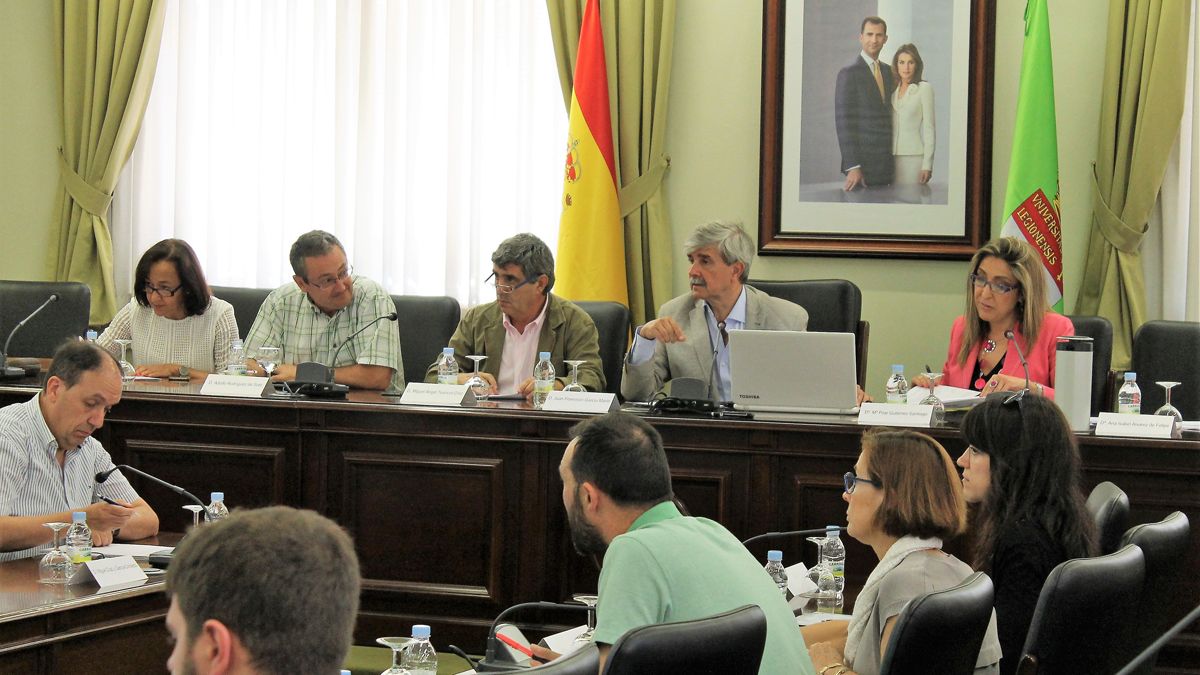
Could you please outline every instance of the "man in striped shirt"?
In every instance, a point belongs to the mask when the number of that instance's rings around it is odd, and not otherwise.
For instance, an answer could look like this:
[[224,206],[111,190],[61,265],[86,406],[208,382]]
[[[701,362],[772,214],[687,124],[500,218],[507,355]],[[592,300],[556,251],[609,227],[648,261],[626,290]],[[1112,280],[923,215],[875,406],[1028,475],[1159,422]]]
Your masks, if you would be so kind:
[[385,389],[393,382],[398,388],[404,384],[399,335],[396,324],[386,320],[370,323],[395,311],[394,302],[384,288],[370,279],[354,275],[343,246],[334,235],[316,229],[300,236],[290,249],[289,260],[294,272],[293,282],[276,289],[264,301],[246,339],[246,354],[252,359],[263,345],[280,347],[279,364],[272,379],[279,381],[295,380],[296,364],[312,361],[333,368],[335,382],[362,389]]
[[[120,399],[122,391],[121,372],[113,356],[93,343],[74,341],[57,349],[43,389],[29,401],[0,408],[0,561],[28,557],[47,547],[53,536],[43,523],[71,521],[72,511],[84,511],[96,545],[108,545],[119,531],[120,539],[133,540],[157,534],[160,521],[151,507],[138,495],[118,470],[101,485],[95,486],[95,474],[114,467],[111,457],[91,434],[102,426],[106,415]],[[109,500],[92,503],[93,491]]]

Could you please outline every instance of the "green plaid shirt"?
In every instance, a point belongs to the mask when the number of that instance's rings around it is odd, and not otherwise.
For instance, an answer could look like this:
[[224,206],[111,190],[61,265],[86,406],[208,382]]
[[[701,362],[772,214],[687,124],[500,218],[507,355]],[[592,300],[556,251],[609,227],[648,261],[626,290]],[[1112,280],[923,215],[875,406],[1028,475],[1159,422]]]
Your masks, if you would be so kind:
[[280,363],[296,364],[311,361],[337,367],[357,364],[385,366],[394,370],[393,382],[398,388],[404,384],[401,350],[397,325],[384,319],[358,335],[340,351],[336,362],[330,363],[335,351],[349,336],[378,317],[394,312],[396,308],[389,294],[378,283],[357,275],[353,282],[353,299],[349,305],[330,316],[321,311],[295,283],[289,283],[271,292],[263,303],[245,341],[246,355],[252,359],[258,348],[264,345],[281,347]]

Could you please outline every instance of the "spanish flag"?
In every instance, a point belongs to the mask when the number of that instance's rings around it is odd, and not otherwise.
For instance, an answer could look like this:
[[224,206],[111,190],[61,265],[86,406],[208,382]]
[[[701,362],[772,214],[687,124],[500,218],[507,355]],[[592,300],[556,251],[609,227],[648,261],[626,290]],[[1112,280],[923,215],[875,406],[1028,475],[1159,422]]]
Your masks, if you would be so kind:
[[588,0],[581,26],[570,111],[556,271],[556,291],[570,300],[609,300],[628,305],[623,226],[619,204],[604,48],[601,29],[598,0]]

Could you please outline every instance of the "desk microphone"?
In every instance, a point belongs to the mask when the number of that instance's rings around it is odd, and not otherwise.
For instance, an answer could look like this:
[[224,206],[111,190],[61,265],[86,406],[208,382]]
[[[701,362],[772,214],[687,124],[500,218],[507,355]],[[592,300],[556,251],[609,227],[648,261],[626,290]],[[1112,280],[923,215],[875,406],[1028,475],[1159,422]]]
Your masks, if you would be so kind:
[[6,365],[8,352],[11,341],[16,333],[30,320],[48,305],[58,300],[60,296],[56,293],[51,293],[47,299],[38,307],[21,321],[16,324],[10,332],[4,344],[4,348],[0,353],[0,376],[7,378],[19,378],[25,375],[24,369],[16,367],[10,367]]
[[508,650],[504,648],[502,642],[496,637],[498,628],[503,618],[519,610],[534,608],[561,608],[586,611],[588,606],[581,604],[573,604],[557,603],[546,601],[537,601],[516,604],[502,611],[495,619],[488,633],[485,657],[476,665],[476,671],[481,673],[492,672],[513,672],[530,670],[528,666],[519,665],[510,659]]
[[[336,348],[328,365],[313,363],[304,363],[298,364],[296,382],[301,383],[334,383],[334,366],[342,349],[360,334],[378,322],[384,320],[395,321],[399,318],[397,312],[393,312],[375,318],[353,333]],[[318,372],[323,373],[323,379],[318,380],[313,377]],[[300,376],[303,371],[305,377]]]
[[189,499],[202,507],[208,508],[201,500],[191,493],[181,487],[174,485],[140,470],[128,465],[117,465],[110,469],[96,474],[95,479],[96,484],[101,484],[105,482],[111,474],[119,469],[123,469],[145,478],[179,495]]
[[1029,367],[1019,344],[1015,339],[1014,331],[1012,329],[1005,331],[1004,336],[1008,340],[1015,346],[1022,366],[1024,371],[1025,381],[1025,390],[1028,391],[1030,387],[1029,376]]
[[[748,545],[753,542],[760,540],[767,539],[783,538],[795,536],[811,536],[821,534],[825,534],[830,528],[824,527],[802,530],[764,533],[750,537],[742,542],[743,545]],[[840,533],[844,528],[839,527],[832,529],[837,529]]]

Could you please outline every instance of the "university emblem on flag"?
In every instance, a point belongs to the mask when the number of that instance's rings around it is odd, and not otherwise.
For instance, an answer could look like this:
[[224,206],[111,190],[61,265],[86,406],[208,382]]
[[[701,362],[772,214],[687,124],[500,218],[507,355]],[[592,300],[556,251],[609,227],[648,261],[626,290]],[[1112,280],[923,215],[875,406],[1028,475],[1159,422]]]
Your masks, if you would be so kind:
[[1058,284],[1062,284],[1061,233],[1058,215],[1057,202],[1051,203],[1042,190],[1038,188],[1014,210],[1011,217],[1031,246],[1039,252],[1047,269]]

